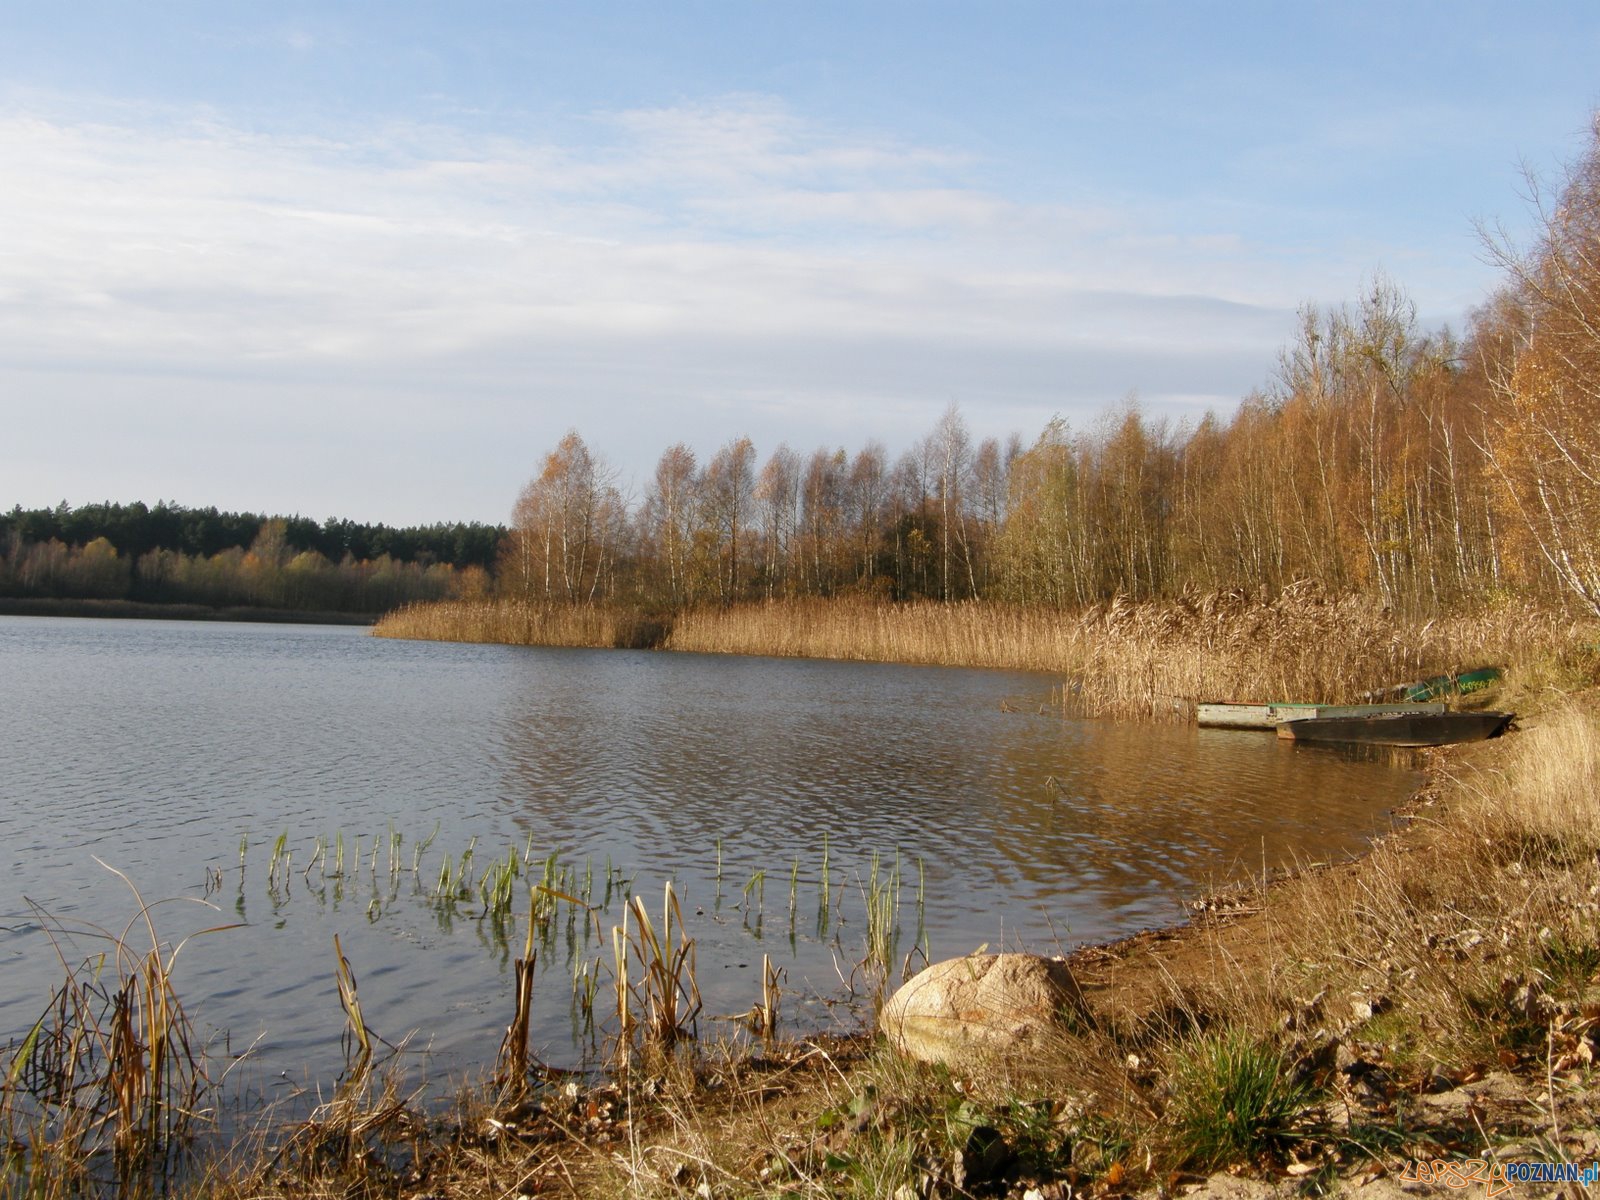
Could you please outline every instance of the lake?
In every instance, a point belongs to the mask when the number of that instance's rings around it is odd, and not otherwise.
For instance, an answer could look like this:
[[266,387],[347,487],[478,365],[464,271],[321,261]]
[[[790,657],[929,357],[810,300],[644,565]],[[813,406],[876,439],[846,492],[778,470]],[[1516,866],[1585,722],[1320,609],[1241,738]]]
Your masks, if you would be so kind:
[[[534,1003],[534,1051],[554,1066],[592,1065],[608,1029],[588,1028],[574,999],[574,971],[600,971],[599,1014],[608,1011],[610,933],[630,887],[659,915],[664,882],[674,880],[694,939],[707,1017],[747,1011],[758,996],[763,953],[784,970],[784,1019],[790,1031],[861,1019],[845,985],[865,953],[865,893],[899,873],[897,962],[920,945],[936,960],[987,946],[1051,952],[1181,919],[1184,902],[1211,886],[1274,866],[1356,853],[1420,780],[1407,766],[1302,748],[1264,734],[1073,719],[1052,706],[1050,676],[835,662],[397,642],[338,627],[0,617],[0,1040],[18,1038],[39,1017],[62,973],[49,931],[72,962],[106,948],[93,929],[123,930],[138,907],[127,886],[96,859],[128,875],[170,943],[215,925],[235,925],[183,944],[174,981],[189,1013],[219,1058],[250,1052],[237,1078],[253,1100],[283,1099],[337,1074],[342,1020],[334,982],[334,934],[354,969],[367,1022],[392,1043],[406,1040],[437,1081],[491,1064],[511,1010],[511,963],[526,929],[528,886],[556,854],[552,878],[595,908],[593,916],[562,900],[543,935]],[[474,881],[509,854],[519,863],[515,925],[485,917]],[[439,896],[439,875],[470,848],[471,900]]]

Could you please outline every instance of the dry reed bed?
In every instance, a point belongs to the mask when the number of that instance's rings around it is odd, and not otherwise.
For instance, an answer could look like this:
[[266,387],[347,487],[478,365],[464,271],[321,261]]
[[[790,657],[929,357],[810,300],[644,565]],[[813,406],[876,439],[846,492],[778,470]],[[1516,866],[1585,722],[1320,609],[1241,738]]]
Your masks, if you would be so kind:
[[1399,682],[1476,666],[1545,659],[1574,638],[1571,624],[1556,615],[1509,604],[1477,614],[1420,619],[1399,618],[1367,598],[1329,596],[1303,585],[1264,602],[1234,591],[1137,606],[1120,599],[1077,613],[974,602],[893,604],[848,599],[783,601],[726,608],[705,608],[656,619],[622,608],[547,608],[511,603],[452,603],[414,606],[386,617],[374,630],[380,636],[591,647],[651,646],[680,651],[908,663],[1048,672],[1064,678],[1082,711],[1130,718],[1188,716],[1195,702],[1210,700],[1308,700],[1343,703]]
[[445,601],[436,603],[407,605],[384,616],[373,629],[374,635],[395,638],[517,645],[537,645],[599,648],[617,645],[618,610],[592,607],[541,606],[514,602]]

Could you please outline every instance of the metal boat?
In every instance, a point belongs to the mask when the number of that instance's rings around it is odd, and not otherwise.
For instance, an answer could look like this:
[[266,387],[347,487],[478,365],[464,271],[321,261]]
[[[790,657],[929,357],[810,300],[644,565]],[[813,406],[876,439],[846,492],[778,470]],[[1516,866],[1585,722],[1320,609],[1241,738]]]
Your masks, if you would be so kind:
[[1389,713],[1366,716],[1321,716],[1289,720],[1277,725],[1278,736],[1300,742],[1380,745],[1410,747],[1435,746],[1483,740],[1501,735],[1514,719],[1514,714],[1494,711],[1427,713]]

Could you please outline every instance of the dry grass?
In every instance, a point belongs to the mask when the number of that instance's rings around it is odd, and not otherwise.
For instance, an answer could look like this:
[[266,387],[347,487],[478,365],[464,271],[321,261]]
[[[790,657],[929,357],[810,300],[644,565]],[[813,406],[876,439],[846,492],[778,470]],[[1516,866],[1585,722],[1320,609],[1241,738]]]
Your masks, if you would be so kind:
[[646,648],[661,644],[670,626],[668,621],[631,609],[616,607],[541,605],[516,602],[450,601],[409,605],[385,615],[372,629],[375,636],[407,639],[592,648]]
[[1398,618],[1367,598],[1326,596],[1312,586],[1298,586],[1265,603],[1233,591],[1142,606],[1116,601],[1077,613],[980,603],[889,604],[858,600],[802,600],[689,611],[672,618],[646,618],[634,610],[533,608],[511,604],[447,604],[414,606],[387,617],[374,630],[380,636],[577,646],[653,646],[682,651],[927,664],[1046,672],[1066,678],[1071,700],[1086,713],[1164,719],[1189,716],[1194,703],[1207,700],[1345,702],[1396,683],[1481,665],[1549,660],[1556,647],[1572,643],[1572,624],[1550,614],[1510,604],[1479,614],[1421,620]]
[[1513,740],[1504,769],[1467,782],[1470,799],[1463,811],[1463,821],[1474,827],[1502,854],[1531,847],[1549,857],[1554,865],[1569,869],[1600,849],[1600,731],[1593,711],[1567,700],[1533,718],[1525,736]]
[[1110,1038],[1085,1031],[1084,1037],[1062,1038],[1025,1065],[996,1060],[962,1075],[913,1061],[861,1039],[843,1042],[822,1039],[766,1051],[759,1057],[707,1058],[691,1090],[667,1093],[653,1103],[632,1140],[617,1194],[684,1197],[839,1197],[1021,1195],[1023,1182],[1062,1179],[1069,1170],[1086,1180],[1126,1171],[1138,1132],[1148,1129],[1151,1117],[1130,1078],[1124,1051]]
[[1370,1006],[1386,1028],[1397,1053],[1409,1061],[1455,1070],[1534,1043],[1578,1054],[1600,1008],[1600,822],[1600,724],[1593,708],[1561,703],[1507,742],[1500,754],[1481,753],[1454,769],[1442,795],[1419,810],[1417,829],[1376,849],[1358,873],[1326,879],[1318,888],[1301,889],[1282,920],[1296,932],[1289,947],[1297,960],[1337,964],[1324,981],[1360,1015]]

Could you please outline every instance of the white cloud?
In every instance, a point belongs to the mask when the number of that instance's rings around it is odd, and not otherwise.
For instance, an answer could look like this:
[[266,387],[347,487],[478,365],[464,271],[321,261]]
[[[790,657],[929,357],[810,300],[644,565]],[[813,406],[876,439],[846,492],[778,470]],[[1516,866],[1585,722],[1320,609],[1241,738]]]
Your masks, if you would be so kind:
[[[1011,303],[1020,296],[1043,315],[1074,291],[1131,279],[1137,287],[1185,282],[1185,258],[1237,253],[1235,244],[1153,238],[1138,246],[1131,228],[1119,229],[1058,210],[1026,209],[974,190],[943,186],[885,188],[877,180],[936,157],[798,137],[794,119],[759,108],[629,115],[626,125],[641,141],[624,163],[613,150],[585,159],[558,148],[487,143],[465,158],[459,145],[436,148],[430,130],[391,131],[367,143],[265,137],[202,124],[165,131],[11,118],[0,123],[0,151],[22,184],[0,194],[0,218],[14,238],[6,275],[11,293],[30,297],[4,314],[17,341],[84,354],[101,347],[190,355],[198,338],[224,356],[291,351],[420,354],[492,340],[530,320],[589,330],[925,328],[932,335],[1003,312],[1013,331],[1038,323]],[[869,179],[854,188],[778,190],[773,177],[832,179],[841,163]],[[421,313],[441,323],[436,339],[392,341],[387,322],[406,327]],[[707,214],[745,225],[745,235],[719,236],[700,227]],[[864,244],[862,229],[927,235]],[[1030,261],[1049,267],[1024,276],[995,269]],[[661,197],[647,186],[673,175],[677,196]]]
[[[1295,302],[1327,285],[1329,262],[1271,263],[1243,229],[1175,227],[1157,202],[1074,207],[1017,201],[973,185],[981,165],[958,153],[817,128],[769,99],[737,100],[594,117],[601,140],[581,146],[415,125],[299,137],[233,127],[212,115],[114,109],[89,116],[37,102],[0,111],[0,357],[22,372],[12,382],[60,397],[122,377],[187,381],[171,392],[208,397],[209,424],[159,405],[159,386],[138,389],[150,422],[172,421],[175,459],[203,438],[232,439],[230,453],[250,455],[235,418],[274,392],[314,392],[331,437],[377,426],[402,395],[420,429],[432,411],[485,438],[552,438],[584,413],[606,414],[620,440],[679,432],[617,455],[651,456],[676,436],[713,446],[734,432],[741,411],[759,440],[805,445],[820,421],[832,441],[891,440],[909,412],[962,401],[977,431],[1031,413],[1027,436],[1054,410],[1089,412],[1135,389],[1152,405],[1188,409],[1193,395],[1235,397],[1263,377]],[[45,421],[22,456],[45,478],[64,430]],[[94,398],[78,404],[79,455],[92,456]],[[444,494],[427,502],[433,518],[460,513]],[[514,495],[516,474],[489,484]]]

